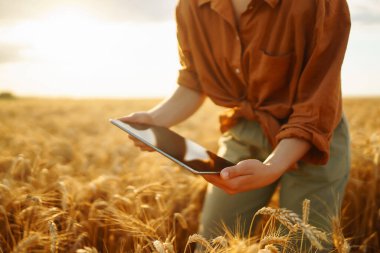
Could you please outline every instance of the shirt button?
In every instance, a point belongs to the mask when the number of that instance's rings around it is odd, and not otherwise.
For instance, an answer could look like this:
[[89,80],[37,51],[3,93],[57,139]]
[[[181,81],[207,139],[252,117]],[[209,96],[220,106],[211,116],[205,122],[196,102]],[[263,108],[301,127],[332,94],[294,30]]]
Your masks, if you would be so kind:
[[238,68],[236,68],[235,71],[236,74],[240,74],[240,69]]
[[238,35],[235,36],[237,37],[235,37],[238,42],[240,39]]

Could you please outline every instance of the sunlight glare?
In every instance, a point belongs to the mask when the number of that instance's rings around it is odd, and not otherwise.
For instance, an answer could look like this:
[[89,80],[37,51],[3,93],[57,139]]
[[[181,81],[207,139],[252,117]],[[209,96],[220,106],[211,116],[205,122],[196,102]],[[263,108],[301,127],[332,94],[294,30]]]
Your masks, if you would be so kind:
[[[13,83],[12,91],[23,90],[30,94],[69,96],[115,97],[132,96],[146,96],[150,97],[165,96],[170,93],[175,85],[178,67],[177,49],[174,21],[155,23],[123,23],[102,22],[94,18],[84,11],[71,8],[61,8],[40,19],[22,23],[3,33],[4,37],[10,42],[26,45],[26,49],[22,51],[23,57],[28,60],[1,66],[2,71],[12,77],[12,81],[8,82],[7,76],[0,77],[0,83]],[[21,70],[23,75],[16,74]]]

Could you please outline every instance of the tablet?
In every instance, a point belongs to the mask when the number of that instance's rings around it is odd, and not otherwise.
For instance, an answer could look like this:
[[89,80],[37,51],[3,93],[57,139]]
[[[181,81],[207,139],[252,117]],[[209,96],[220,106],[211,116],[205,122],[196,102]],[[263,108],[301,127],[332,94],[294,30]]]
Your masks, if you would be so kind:
[[158,152],[186,169],[196,174],[219,174],[222,169],[234,165],[233,163],[223,158],[218,156],[195,142],[185,138],[169,129],[169,128],[150,125],[133,123],[126,123],[119,120],[112,119],[109,121],[113,124],[139,140],[146,145],[152,148]]

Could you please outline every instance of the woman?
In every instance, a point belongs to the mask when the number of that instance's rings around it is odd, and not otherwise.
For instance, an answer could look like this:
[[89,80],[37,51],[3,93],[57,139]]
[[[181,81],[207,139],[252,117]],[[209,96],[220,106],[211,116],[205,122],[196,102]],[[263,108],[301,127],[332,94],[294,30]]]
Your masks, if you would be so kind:
[[170,127],[190,117],[201,105],[206,96],[217,104],[229,108],[220,118],[222,133],[219,154],[238,165],[223,169],[220,176],[203,176],[210,184],[206,196],[202,215],[200,231],[204,236],[211,238],[217,235],[216,225],[222,221],[231,229],[237,227],[236,219],[240,218],[239,226],[247,233],[252,216],[257,210],[267,204],[276,187],[280,184],[280,206],[301,213],[303,199],[311,199],[310,223],[331,232],[331,224],[327,216],[338,215],[349,171],[349,140],[347,124],[342,114],[342,105],[340,81],[340,73],[350,30],[350,18],[346,0],[307,0],[303,1],[281,0],[180,0],[176,10],[177,30],[181,67],[178,79],[179,86],[171,97],[147,112],[139,112],[121,119],[125,121],[147,123]]

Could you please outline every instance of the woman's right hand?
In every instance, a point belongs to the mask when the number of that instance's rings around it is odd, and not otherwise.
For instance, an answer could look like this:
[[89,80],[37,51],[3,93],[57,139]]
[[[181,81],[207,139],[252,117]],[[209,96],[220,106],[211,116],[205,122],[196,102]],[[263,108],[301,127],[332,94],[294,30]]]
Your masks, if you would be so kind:
[[[136,112],[129,115],[119,118],[120,121],[127,123],[132,123],[147,124],[154,125],[154,121],[152,116],[147,112]],[[133,141],[135,146],[139,148],[143,151],[147,151],[151,152],[155,150],[154,149],[148,146],[139,140],[129,135],[128,137]]]
[[[128,123],[138,123],[156,125],[166,127],[170,127],[179,123],[191,116],[194,112],[195,113],[205,100],[205,95],[189,88],[184,87],[179,85],[175,91],[170,97],[163,101],[153,108],[147,111],[136,112],[124,117],[118,119],[122,121]],[[152,149],[147,146],[139,141],[133,138],[131,138],[137,146],[144,150],[152,151]]]

